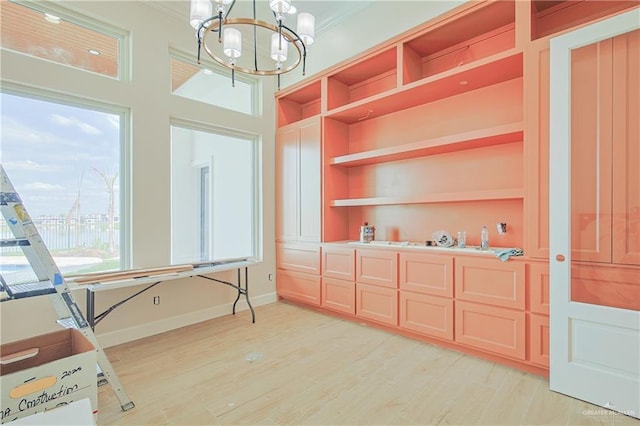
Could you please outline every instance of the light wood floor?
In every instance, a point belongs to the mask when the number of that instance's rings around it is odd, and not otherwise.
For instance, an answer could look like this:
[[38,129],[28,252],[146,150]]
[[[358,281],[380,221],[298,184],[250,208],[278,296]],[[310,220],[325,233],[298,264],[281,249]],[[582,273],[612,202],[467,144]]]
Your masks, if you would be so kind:
[[549,391],[546,379],[476,358],[284,303],[277,303],[257,308],[257,324],[251,324],[247,311],[107,349],[107,354],[136,407],[124,413],[109,384],[99,388],[99,425],[147,425],[280,424],[339,425],[522,424],[550,425],[629,424],[640,425],[640,421],[624,416],[607,412],[601,408]]

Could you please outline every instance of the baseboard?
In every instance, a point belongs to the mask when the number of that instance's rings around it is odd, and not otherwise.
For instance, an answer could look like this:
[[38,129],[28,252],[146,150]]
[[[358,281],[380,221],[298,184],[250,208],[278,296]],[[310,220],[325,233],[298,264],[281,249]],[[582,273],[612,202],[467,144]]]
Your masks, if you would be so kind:
[[[114,346],[158,334],[175,329],[205,321],[227,315],[229,315],[232,311],[233,302],[215,306],[211,308],[176,316],[171,317],[127,328],[96,335],[97,339],[103,348]],[[276,302],[278,297],[275,292],[251,297],[251,303],[254,308],[260,306]],[[240,300],[236,306],[236,313],[248,310],[248,306],[245,300]],[[246,319],[250,322],[250,316]],[[260,319],[256,317],[256,322]]]

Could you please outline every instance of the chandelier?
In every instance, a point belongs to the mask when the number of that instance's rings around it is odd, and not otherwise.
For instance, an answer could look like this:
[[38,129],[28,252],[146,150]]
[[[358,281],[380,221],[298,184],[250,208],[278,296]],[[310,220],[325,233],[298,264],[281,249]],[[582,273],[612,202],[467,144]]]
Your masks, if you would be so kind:
[[[201,52],[202,48],[215,61],[231,70],[232,83],[235,87],[235,72],[263,76],[278,76],[278,90],[280,86],[280,75],[293,70],[302,62],[302,74],[305,75],[307,48],[314,42],[315,20],[313,15],[303,12],[297,14],[297,32],[285,25],[286,18],[296,13],[295,7],[291,5],[291,0],[268,0],[269,6],[274,18],[275,24],[256,18],[256,0],[251,0],[253,11],[252,18],[230,16],[237,0],[191,0],[190,11],[190,25],[195,29],[198,44],[197,61],[201,64]],[[243,33],[242,29],[248,29],[253,32],[249,35],[249,49],[253,54],[243,56]],[[259,54],[263,46],[273,62],[268,64],[263,63],[264,54]],[[291,58],[289,52],[294,52]],[[250,31],[244,30],[245,35]]]

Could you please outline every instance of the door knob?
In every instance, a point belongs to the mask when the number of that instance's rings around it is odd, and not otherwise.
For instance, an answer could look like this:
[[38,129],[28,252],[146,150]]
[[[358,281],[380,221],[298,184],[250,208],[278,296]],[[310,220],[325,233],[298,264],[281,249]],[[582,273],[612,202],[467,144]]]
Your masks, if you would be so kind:
[[566,259],[564,255],[562,254],[557,254],[555,257],[556,261],[560,262],[564,262]]

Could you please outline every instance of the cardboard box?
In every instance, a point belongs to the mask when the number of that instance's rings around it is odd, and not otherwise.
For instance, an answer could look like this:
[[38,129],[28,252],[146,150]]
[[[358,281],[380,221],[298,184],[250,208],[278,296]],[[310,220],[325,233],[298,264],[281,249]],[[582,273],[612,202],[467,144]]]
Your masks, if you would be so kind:
[[0,407],[1,423],[5,423],[30,415],[67,404],[85,398],[90,399],[93,410],[97,411],[97,358],[95,348],[82,333],[74,329],[66,329],[0,346]]

